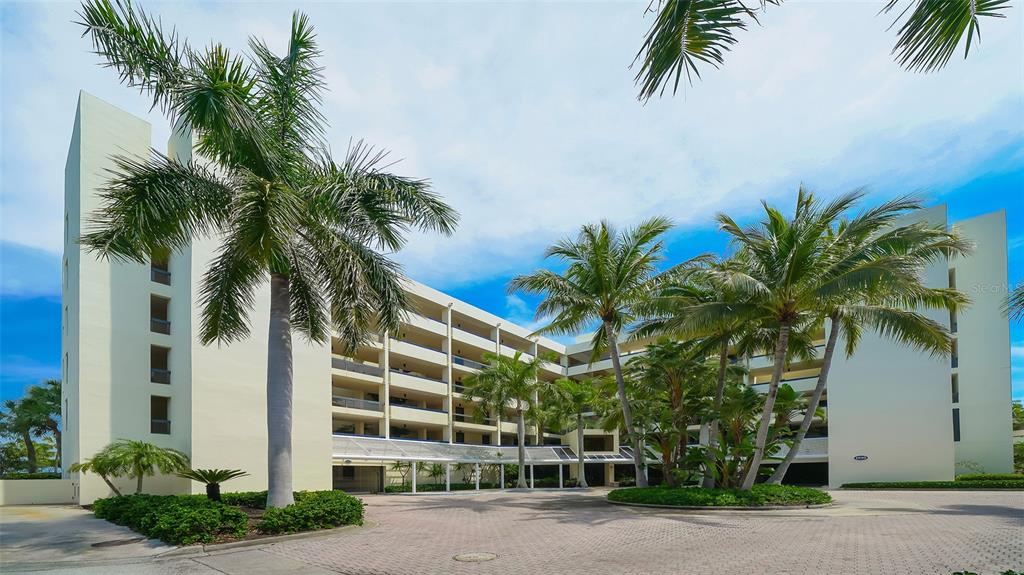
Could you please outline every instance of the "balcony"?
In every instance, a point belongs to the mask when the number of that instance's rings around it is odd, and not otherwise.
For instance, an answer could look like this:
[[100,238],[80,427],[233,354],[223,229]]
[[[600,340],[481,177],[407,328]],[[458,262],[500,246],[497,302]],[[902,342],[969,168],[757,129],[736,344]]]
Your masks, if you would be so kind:
[[151,318],[150,323],[150,328],[151,332],[168,335],[170,335],[171,331],[171,322],[168,320],[155,318]]
[[487,366],[483,363],[471,360],[458,356],[453,355],[452,360],[453,364],[472,369],[477,370],[482,369]]
[[[814,437],[812,438],[805,438],[801,443],[796,456],[795,461],[820,460],[827,460],[828,456],[828,437]],[[778,454],[773,454],[772,459],[779,460],[785,457],[788,452],[788,446],[783,445]]]
[[170,384],[171,371],[165,369],[151,369],[151,377],[150,381],[153,383],[166,384]]
[[473,424],[484,425],[493,427],[497,423],[495,418],[491,417],[484,417],[478,420],[477,420],[473,414],[457,413],[453,413],[453,420],[456,422],[469,423]]
[[439,409],[425,408],[413,406],[406,404],[392,403],[390,407],[392,420],[406,422],[438,426],[439,427],[447,426],[448,422],[448,415],[446,411]]
[[151,281],[157,283],[165,285],[171,285],[171,275],[169,270],[152,267],[151,270]]
[[332,406],[350,409],[355,409],[379,412],[383,412],[383,405],[378,401],[360,399],[342,396],[332,396]]
[[170,426],[171,422],[169,420],[161,419],[151,419],[151,429],[150,433],[155,434],[170,434]]
[[496,342],[491,339],[469,332],[459,328],[452,327],[452,338],[457,342],[474,346],[480,350],[490,352],[494,352],[496,347]]
[[447,337],[447,325],[440,321],[419,314],[414,312],[409,312],[405,322],[407,324],[443,337]]
[[425,345],[413,343],[406,340],[397,340],[392,338],[390,341],[390,353],[397,354],[435,364],[447,365],[447,354],[439,349]]
[[[788,384],[798,393],[803,393],[813,391],[817,384],[819,377],[818,375],[781,380],[779,385]],[[766,393],[770,382],[754,383],[750,386],[760,393]]]
[[332,356],[332,368],[362,375],[378,378],[383,375],[383,369],[377,365],[361,362],[340,356]]
[[421,375],[409,373],[392,368],[390,375],[390,385],[394,388],[400,388],[427,393],[442,395],[447,395],[447,384],[440,380],[431,378]]

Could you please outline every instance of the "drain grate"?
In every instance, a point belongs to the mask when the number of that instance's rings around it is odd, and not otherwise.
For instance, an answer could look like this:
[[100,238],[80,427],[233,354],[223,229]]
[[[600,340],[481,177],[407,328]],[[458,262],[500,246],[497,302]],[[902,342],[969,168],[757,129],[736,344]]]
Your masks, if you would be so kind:
[[462,562],[483,562],[493,560],[498,557],[496,554],[488,552],[472,552],[455,555],[452,559]]
[[135,537],[126,539],[112,540],[104,541],[95,543],[90,546],[100,548],[108,547],[112,547],[134,543],[144,541],[146,537]]

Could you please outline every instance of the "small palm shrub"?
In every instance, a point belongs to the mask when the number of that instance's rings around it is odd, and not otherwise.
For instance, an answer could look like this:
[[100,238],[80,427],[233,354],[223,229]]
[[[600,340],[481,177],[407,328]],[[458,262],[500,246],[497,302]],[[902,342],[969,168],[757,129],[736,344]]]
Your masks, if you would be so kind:
[[240,509],[214,501],[202,496],[182,495],[157,496],[141,494],[135,494],[96,500],[93,504],[93,512],[98,517],[130,528],[148,537],[156,538],[173,545],[188,545],[198,543],[208,543],[223,535],[242,537],[247,533],[248,516]]
[[220,484],[229,480],[240,477],[246,476],[249,474],[241,470],[215,469],[189,469],[177,474],[178,476],[205,484],[207,497],[214,501],[221,501]]
[[313,492],[295,492],[295,504],[280,508],[267,509],[257,526],[258,531],[269,534],[289,533],[331,528],[343,525],[361,525],[363,521],[363,513],[364,509],[362,501],[341,491],[317,491]]

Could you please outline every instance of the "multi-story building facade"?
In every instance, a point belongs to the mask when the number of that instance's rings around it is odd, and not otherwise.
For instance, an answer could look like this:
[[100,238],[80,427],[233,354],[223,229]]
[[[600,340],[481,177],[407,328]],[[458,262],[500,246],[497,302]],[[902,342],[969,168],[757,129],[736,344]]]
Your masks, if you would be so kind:
[[[80,98],[66,169],[63,344],[64,420],[63,448],[68,465],[89,457],[113,440],[136,438],[186,452],[194,467],[243,469],[251,475],[232,481],[232,490],[260,489],[266,486],[266,356],[269,289],[259,291],[251,317],[252,337],[229,346],[203,346],[197,338],[199,280],[218,248],[214,240],[199,240],[185,250],[145,265],[95,259],[78,245],[116,155],[146,156],[150,146],[150,126],[144,121],[84,93]],[[337,341],[317,345],[298,338],[294,341],[294,482],[296,489],[340,488],[377,491],[395,478],[390,469],[395,462],[492,464],[496,470],[516,460],[517,425],[512,413],[478,413],[479,403],[463,393],[462,380],[482,367],[485,353],[558,359],[542,363],[539,378],[580,377],[611,370],[608,357],[591,363],[588,343],[565,344],[531,335],[530,331],[422,284],[409,283],[408,294],[416,309],[395,333],[384,333],[354,352],[344,354]],[[837,485],[851,481],[952,478],[957,462],[970,461],[994,473],[1010,470],[1009,333],[1000,305],[1006,293],[1006,233],[1003,213],[993,213],[955,224],[977,247],[972,257],[934,264],[925,275],[929,286],[955,285],[972,297],[974,304],[957,318],[934,316],[954,329],[958,352],[951,360],[932,358],[866,333],[856,356],[835,359],[825,402],[827,417],[815,425],[794,466],[794,477]],[[528,422],[526,438],[530,476],[576,477],[576,430],[540,429]],[[615,432],[585,429],[586,473],[592,484],[612,483],[617,473],[632,473],[632,454]],[[820,367],[819,360],[788,366],[784,379],[801,392],[813,389]],[[98,477],[72,475],[82,503],[107,495],[107,488]],[[766,357],[747,358],[751,386],[762,388],[772,367]],[[184,480],[162,476],[147,483],[153,491],[179,492],[197,488]],[[172,135],[167,154],[185,160],[192,156],[191,140]],[[941,205],[918,214],[934,224],[946,225],[945,209]],[[640,342],[623,346],[623,359],[644,351]]]

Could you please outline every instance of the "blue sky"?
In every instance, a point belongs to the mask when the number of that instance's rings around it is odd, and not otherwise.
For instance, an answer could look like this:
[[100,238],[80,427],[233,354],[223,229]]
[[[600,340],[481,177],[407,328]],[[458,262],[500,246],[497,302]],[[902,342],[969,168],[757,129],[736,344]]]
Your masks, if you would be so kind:
[[[451,239],[416,235],[398,257],[411,276],[513,321],[529,322],[534,301],[505,295],[507,278],[539,267],[542,247],[586,222],[606,217],[623,226],[654,214],[670,215],[678,224],[668,243],[671,260],[725,248],[724,239],[709,223],[720,210],[742,219],[756,216],[759,199],[787,206],[801,181],[826,197],[862,185],[871,189],[871,203],[908,191],[947,204],[954,220],[997,209],[1008,210],[1011,285],[1024,279],[1024,27],[1019,9],[1005,19],[983,23],[983,40],[967,61],[956,59],[941,73],[926,75],[906,73],[890,60],[893,34],[875,6],[858,2],[792,2],[766,12],[761,25],[746,32],[722,71],[706,71],[704,80],[674,97],[638,104],[628,67],[649,22],[640,3],[143,3],[199,46],[214,38],[240,50],[251,32],[282,48],[292,8],[306,9],[319,29],[329,91],[324,99],[332,148],[340,154],[354,137],[392,150],[398,172],[426,178],[463,214],[463,224]],[[59,265],[62,240],[63,170],[78,91],[86,90],[152,122],[155,147],[162,148],[170,130],[140,95],[119,85],[113,72],[100,66],[74,24],[74,3],[46,2],[0,4],[0,355],[0,397],[17,396],[25,385],[59,373]],[[1013,327],[1014,397],[1024,397],[1024,328]]]

